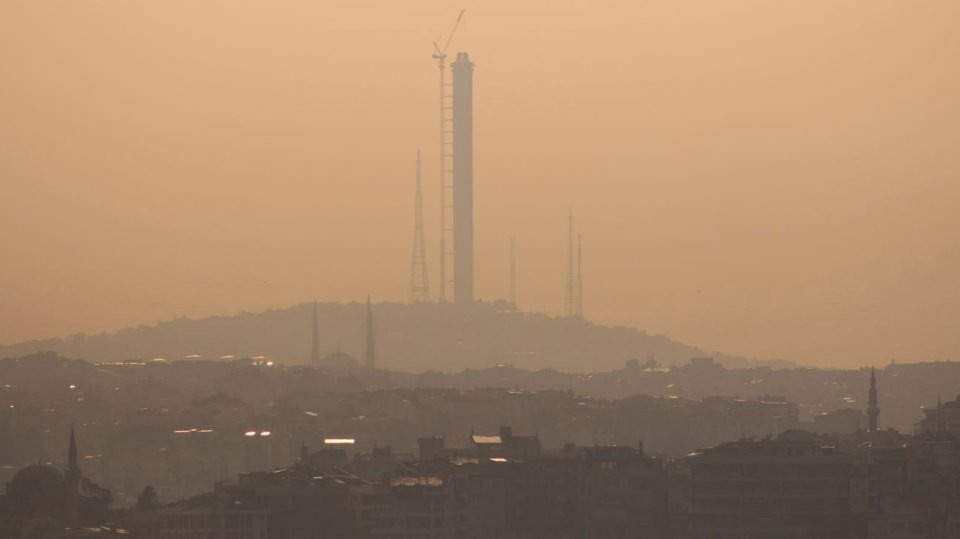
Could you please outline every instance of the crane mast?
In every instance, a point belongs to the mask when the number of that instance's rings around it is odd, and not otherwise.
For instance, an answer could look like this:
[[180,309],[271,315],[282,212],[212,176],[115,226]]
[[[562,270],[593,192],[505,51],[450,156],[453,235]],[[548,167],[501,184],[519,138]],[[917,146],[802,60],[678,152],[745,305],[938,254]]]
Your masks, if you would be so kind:
[[452,107],[448,105],[448,90],[449,86],[446,82],[446,52],[463,17],[466,9],[461,9],[454,25],[442,48],[434,41],[434,51],[432,58],[437,60],[439,71],[439,100],[440,188],[441,192],[440,203],[440,237],[439,302],[447,302],[447,287],[452,284],[455,276],[447,277],[447,266],[453,254],[453,250],[448,250],[448,246],[452,245],[453,223],[452,180],[451,182],[453,156],[452,149]]

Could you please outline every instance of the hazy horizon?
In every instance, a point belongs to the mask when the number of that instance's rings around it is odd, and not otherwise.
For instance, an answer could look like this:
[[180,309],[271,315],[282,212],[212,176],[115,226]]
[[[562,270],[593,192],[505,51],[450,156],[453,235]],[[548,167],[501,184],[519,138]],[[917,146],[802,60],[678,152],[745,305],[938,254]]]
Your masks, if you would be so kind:
[[516,237],[518,301],[521,309],[559,314],[563,306],[567,210],[571,205],[584,242],[585,316],[596,323],[632,326],[707,350],[835,367],[960,357],[960,214],[955,207],[960,197],[960,70],[960,3],[952,2],[604,1],[585,7],[573,2],[379,2],[371,1],[216,2],[7,2],[0,4],[0,212],[0,344],[85,332],[91,334],[181,317],[193,318],[285,307],[315,298],[331,301],[403,301],[407,296],[413,229],[415,151],[423,152],[427,254],[435,299],[438,273],[437,67],[430,57],[432,42],[445,37],[461,7],[467,10],[450,52],[468,51],[475,64],[476,296],[491,300],[508,296],[508,238]]

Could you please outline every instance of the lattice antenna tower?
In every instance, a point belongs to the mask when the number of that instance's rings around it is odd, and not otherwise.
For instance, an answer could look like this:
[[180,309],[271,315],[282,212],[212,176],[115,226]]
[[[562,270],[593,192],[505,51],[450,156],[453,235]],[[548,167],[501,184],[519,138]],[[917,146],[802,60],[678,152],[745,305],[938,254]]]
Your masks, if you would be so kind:
[[422,193],[421,162],[419,149],[417,153],[416,170],[415,219],[415,226],[408,297],[410,303],[429,302],[430,298],[428,271],[426,259],[423,220],[423,206]]
[[573,232],[573,213],[571,208],[569,213],[568,222],[568,235],[567,258],[564,310],[564,315],[568,317],[572,317],[576,315],[576,278],[574,274],[574,255]]
[[578,235],[577,260],[577,277],[576,290],[577,294],[576,317],[582,319],[583,317],[583,287],[582,244],[582,237]]
[[368,294],[366,305],[366,314],[363,326],[364,330],[364,337],[363,350],[364,364],[368,369],[376,369],[375,328],[371,300]]
[[515,238],[511,237],[510,241],[509,262],[509,277],[510,281],[509,286],[509,301],[511,308],[515,310],[517,308],[516,295],[516,259]]
[[451,273],[448,278],[447,266],[452,262],[453,250],[448,248],[453,247],[453,192],[452,173],[453,151],[452,106],[447,102],[452,98],[451,87],[446,81],[446,52],[466,10],[462,8],[442,49],[435,41],[432,58],[436,60],[439,68],[440,100],[439,108],[440,116],[439,126],[440,134],[440,188],[441,192],[440,203],[440,249],[439,302],[446,302],[448,286],[452,288],[455,276]]

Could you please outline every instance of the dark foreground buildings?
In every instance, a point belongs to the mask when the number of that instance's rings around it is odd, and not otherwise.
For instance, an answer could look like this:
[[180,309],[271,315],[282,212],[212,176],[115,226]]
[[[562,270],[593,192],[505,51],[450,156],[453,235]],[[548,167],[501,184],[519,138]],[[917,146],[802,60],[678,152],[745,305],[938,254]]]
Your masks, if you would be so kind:
[[856,523],[852,509],[852,496],[854,481],[853,457],[832,447],[824,447],[810,434],[788,432],[776,439],[732,442],[691,455],[683,460],[686,484],[684,524],[678,527],[686,538],[697,539],[750,537],[754,539],[799,538],[844,538],[857,536]]
[[[304,450],[294,466],[269,472],[242,474],[236,484],[219,484],[213,492],[161,507],[135,531],[147,538],[313,538],[339,537],[378,538],[499,538],[522,539],[626,538],[727,539],[960,538],[960,438],[947,429],[952,404],[928,413],[915,437],[877,428],[877,413],[871,414],[870,429],[843,436],[824,436],[793,430],[774,436],[741,439],[672,459],[644,453],[643,445],[543,448],[538,435],[517,435],[507,426],[495,434],[472,433],[465,448],[449,448],[442,437],[421,438],[419,456],[395,454],[387,446],[350,458],[338,446],[327,446],[314,453]],[[871,410],[879,410],[875,397],[868,400]]]
[[650,456],[637,447],[605,446],[544,451],[515,460],[483,441],[463,449],[438,448],[434,439],[425,440],[425,459],[394,454],[387,448],[348,460],[344,454],[332,459],[331,448],[307,455],[289,468],[241,475],[236,483],[217,485],[214,491],[154,509],[132,529],[136,536],[162,539],[411,538],[506,538],[517,539],[632,538],[723,539],[960,538],[960,443],[955,438],[920,436],[903,441],[896,433],[858,434],[862,439],[828,440],[806,432],[791,431],[775,438],[731,442],[674,460]]
[[[648,453],[639,441],[631,445],[601,444],[586,446],[544,444],[539,434],[516,433],[507,426],[495,432],[472,432],[469,437],[431,437],[419,439],[417,454],[395,452],[389,445],[354,450],[351,439],[327,439],[315,452],[300,443],[299,458],[288,467],[240,473],[235,480],[216,483],[208,492],[161,504],[164,490],[143,489],[135,509],[109,513],[109,493],[83,478],[72,436],[66,473],[46,464],[26,467],[13,478],[0,502],[0,537],[54,539],[125,534],[107,522],[118,520],[131,536],[149,539],[495,538],[524,539],[647,538],[686,539],[816,539],[845,538],[890,539],[960,539],[960,433],[953,427],[959,400],[929,408],[913,436],[874,427],[838,437],[790,429],[777,436],[745,437],[674,458]],[[876,398],[867,405],[879,411]]]
[[101,487],[84,476],[79,465],[78,447],[74,431],[71,427],[68,450],[67,468],[62,471],[53,465],[40,463],[28,466],[19,471],[6,485],[6,494],[0,498],[0,539],[68,539],[94,537],[110,537],[126,535],[126,531],[103,525],[109,520],[109,505],[112,500],[110,491]]
[[[334,466],[335,459],[309,454],[290,467],[267,473],[241,475],[237,484],[217,486],[213,492],[159,508],[148,523],[137,532],[144,537],[171,539],[233,537],[239,539],[356,537],[387,538],[491,538],[668,537],[666,506],[668,479],[665,463],[630,447],[592,448],[582,451],[571,448],[554,453],[532,454],[524,461],[496,455],[510,454],[506,443],[502,453],[480,443],[471,448],[453,451],[430,460],[399,460],[387,449]],[[477,458],[478,450],[490,456]]]

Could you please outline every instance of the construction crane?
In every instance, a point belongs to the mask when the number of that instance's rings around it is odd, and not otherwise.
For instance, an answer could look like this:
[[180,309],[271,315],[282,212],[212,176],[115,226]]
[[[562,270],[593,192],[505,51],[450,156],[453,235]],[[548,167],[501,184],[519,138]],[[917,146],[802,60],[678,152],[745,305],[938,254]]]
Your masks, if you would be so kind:
[[454,25],[442,48],[435,42],[433,43],[434,51],[432,58],[437,60],[440,76],[440,176],[441,198],[440,224],[441,228],[440,241],[440,277],[439,302],[447,301],[446,292],[448,285],[453,279],[448,280],[446,271],[449,258],[453,254],[452,250],[448,252],[448,238],[453,244],[451,235],[453,231],[452,214],[453,209],[452,200],[452,184],[448,179],[452,174],[452,169],[448,168],[448,162],[452,162],[452,140],[448,140],[448,136],[452,134],[452,109],[447,104],[448,95],[445,78],[447,50],[465,13],[465,9],[461,9]]
[[442,49],[438,46],[437,42],[434,42],[434,53],[432,56],[433,59],[437,59],[442,66],[445,62],[446,56],[446,52],[453,38],[465,12],[465,9],[461,9],[453,27]]

